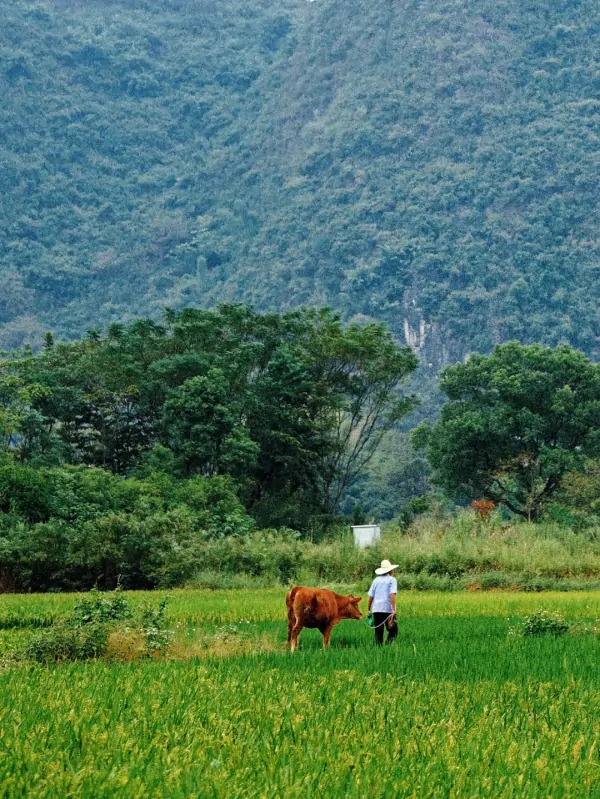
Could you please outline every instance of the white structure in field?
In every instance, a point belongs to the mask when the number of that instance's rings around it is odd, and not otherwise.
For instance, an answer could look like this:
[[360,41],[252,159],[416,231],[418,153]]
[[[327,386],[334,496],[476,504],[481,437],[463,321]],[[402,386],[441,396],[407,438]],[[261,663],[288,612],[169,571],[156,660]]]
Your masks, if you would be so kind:
[[381,540],[380,525],[357,525],[352,527],[355,545],[360,548],[364,548],[372,545]]

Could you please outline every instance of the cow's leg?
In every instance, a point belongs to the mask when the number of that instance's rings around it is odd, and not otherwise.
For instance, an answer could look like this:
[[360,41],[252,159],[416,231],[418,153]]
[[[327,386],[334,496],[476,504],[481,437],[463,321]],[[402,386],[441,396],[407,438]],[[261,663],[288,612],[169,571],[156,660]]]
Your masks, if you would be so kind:
[[325,649],[329,647],[331,631],[334,625],[334,622],[329,623],[322,631],[323,637],[323,648]]
[[286,606],[288,619],[287,646],[289,646],[291,641],[291,633],[295,622],[294,601],[295,596],[299,588],[295,587],[288,592],[286,599]]
[[295,615],[292,608],[288,606],[288,622],[287,637],[286,646],[290,647],[290,643],[292,638],[292,632],[295,622]]
[[290,650],[292,654],[298,646],[298,637],[302,627],[300,620],[296,619],[293,627],[291,631],[291,643]]

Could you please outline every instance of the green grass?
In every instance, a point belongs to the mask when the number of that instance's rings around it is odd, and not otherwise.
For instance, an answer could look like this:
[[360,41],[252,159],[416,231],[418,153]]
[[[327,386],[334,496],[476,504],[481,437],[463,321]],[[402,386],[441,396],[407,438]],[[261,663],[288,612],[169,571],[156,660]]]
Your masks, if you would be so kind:
[[[343,622],[333,630],[331,650],[323,652],[318,632],[303,630],[296,655],[285,652],[284,589],[244,591],[174,591],[169,605],[178,635],[172,659],[134,663],[94,662],[47,667],[13,664],[0,670],[0,780],[2,797],[291,797],[525,797],[600,797],[600,639],[593,633],[528,639],[508,634],[512,625],[540,607],[561,612],[571,623],[591,625],[600,615],[600,592],[542,594],[488,593],[407,593],[399,595],[400,638],[392,648],[374,649],[371,630],[361,622]],[[67,613],[77,599],[74,595],[0,596],[0,619],[20,617],[22,625],[0,630],[0,644],[5,650],[18,647],[37,631],[26,620],[57,618]],[[158,594],[127,595],[131,603],[158,602]]]
[[262,531],[245,538],[229,537],[209,542],[203,549],[202,567],[187,586],[193,588],[250,589],[292,583],[308,585],[344,580],[351,583],[368,583],[379,560],[386,556],[399,566],[395,573],[402,590],[452,591],[502,589],[530,591],[600,590],[600,528],[592,527],[582,531],[547,520],[540,523],[508,522],[495,513],[486,523],[479,522],[471,510],[449,517],[430,515],[419,517],[407,531],[402,531],[392,522],[382,525],[382,544],[371,549],[359,550],[354,546],[349,529],[339,529],[334,537],[319,542],[297,541],[279,532],[270,535]]

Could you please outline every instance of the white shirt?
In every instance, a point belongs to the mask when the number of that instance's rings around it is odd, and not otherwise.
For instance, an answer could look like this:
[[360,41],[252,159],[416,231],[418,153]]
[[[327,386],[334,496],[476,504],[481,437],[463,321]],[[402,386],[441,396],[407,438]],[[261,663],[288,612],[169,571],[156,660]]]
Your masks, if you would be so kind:
[[368,593],[369,597],[373,598],[371,610],[375,613],[392,613],[393,609],[390,597],[391,594],[397,594],[397,583],[396,579],[388,574],[377,576],[373,581]]

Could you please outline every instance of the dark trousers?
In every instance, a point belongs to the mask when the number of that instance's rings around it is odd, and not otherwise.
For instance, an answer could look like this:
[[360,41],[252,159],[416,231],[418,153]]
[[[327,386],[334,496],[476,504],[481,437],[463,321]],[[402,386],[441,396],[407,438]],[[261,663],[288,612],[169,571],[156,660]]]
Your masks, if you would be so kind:
[[386,622],[390,614],[386,613],[374,613],[375,629],[375,641],[378,647],[384,643],[384,632],[387,628],[388,633],[387,638],[387,643],[391,643],[396,637],[398,633],[398,627],[395,617]]

